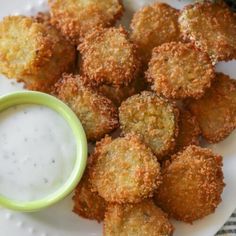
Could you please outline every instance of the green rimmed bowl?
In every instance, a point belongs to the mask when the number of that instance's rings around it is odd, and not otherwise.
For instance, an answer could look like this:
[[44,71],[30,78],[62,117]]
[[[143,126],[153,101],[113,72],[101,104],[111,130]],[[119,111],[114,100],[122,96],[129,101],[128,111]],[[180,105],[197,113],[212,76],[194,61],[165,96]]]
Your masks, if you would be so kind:
[[81,179],[86,166],[87,158],[87,141],[85,133],[81,123],[77,117],[71,109],[65,104],[61,101],[54,97],[45,93],[29,91],[21,91],[19,92],[14,92],[0,97],[0,112],[8,108],[18,105],[29,104],[42,105],[47,107],[57,112],[68,124],[72,131],[75,138],[76,144],[76,161],[72,172],[65,183],[56,191],[45,197],[41,199],[33,201],[26,202],[16,201],[1,195],[0,196],[0,205],[7,208],[18,211],[27,212],[37,211],[41,209],[45,208],[61,200],[71,193]]

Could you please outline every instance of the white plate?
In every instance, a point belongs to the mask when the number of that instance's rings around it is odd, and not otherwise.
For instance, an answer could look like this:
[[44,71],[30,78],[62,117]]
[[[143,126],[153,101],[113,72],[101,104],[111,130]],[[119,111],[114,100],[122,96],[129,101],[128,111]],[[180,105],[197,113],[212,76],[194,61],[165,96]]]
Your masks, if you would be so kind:
[[[50,208],[37,213],[28,213],[26,214],[13,212],[5,209],[0,209],[0,236],[28,236],[32,235],[37,236],[95,236],[102,235],[102,226],[95,222],[83,219],[71,212],[73,205],[71,199],[71,196]],[[196,222],[191,225],[180,222],[173,222],[176,229],[174,235],[177,236],[213,236],[220,228],[232,213],[236,205],[236,132],[233,132],[225,141],[211,147],[214,151],[224,156],[224,170],[226,186],[222,197],[223,201],[217,209],[215,213]],[[35,14],[35,12],[47,9],[47,3],[43,0],[0,0],[0,18],[10,14]],[[145,5],[155,1],[151,0],[123,0],[126,8],[126,13],[122,20],[124,24],[128,23],[134,11]],[[0,95],[14,90],[18,90],[22,89],[22,85],[11,82],[0,76]],[[230,75],[236,79],[236,61],[232,61],[227,63],[220,63],[216,69]],[[166,0],[164,1],[177,8],[181,8],[190,1]]]

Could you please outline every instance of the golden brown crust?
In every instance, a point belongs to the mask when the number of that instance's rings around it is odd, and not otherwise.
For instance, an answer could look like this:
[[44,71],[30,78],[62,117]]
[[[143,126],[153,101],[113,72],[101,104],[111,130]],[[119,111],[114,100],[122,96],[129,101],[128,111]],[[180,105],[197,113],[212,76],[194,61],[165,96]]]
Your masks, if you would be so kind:
[[152,150],[155,154],[159,160],[173,150],[175,143],[175,139],[178,134],[178,120],[179,112],[176,106],[168,101],[158,96],[152,92],[145,91],[140,94],[135,95],[129,98],[120,105],[119,112],[119,117],[123,133],[128,133],[133,132],[140,136],[143,140]]
[[127,86],[119,87],[114,87],[110,85],[104,85],[106,84],[97,87],[97,90],[102,94],[107,97],[108,97],[118,108],[122,102],[123,101],[129,97],[140,92],[140,91],[144,90],[146,86],[146,82],[144,78],[142,77],[138,77]]
[[96,144],[95,152],[91,156],[92,160],[89,167],[89,172],[92,185],[95,191],[108,202],[125,203],[134,203],[139,202],[143,199],[152,196],[154,190],[157,188],[161,181],[160,170],[160,166],[151,150],[143,144],[137,136],[129,134],[124,137],[120,137],[113,140],[109,137],[106,137]]
[[23,81],[28,89],[45,91],[49,91],[51,87],[64,71],[68,71],[73,68],[75,57],[75,48],[68,42],[53,28],[45,24],[38,23],[37,21],[32,18],[23,16],[11,16],[5,18],[0,24],[0,72],[10,78],[17,78],[18,81]]
[[61,30],[62,34],[66,37],[71,40],[77,45],[82,41],[83,37],[92,29],[98,27],[109,27],[115,24],[116,21],[122,16],[124,9],[123,5],[121,0],[86,0],[88,1],[80,0],[49,0],[49,4],[51,9],[52,24]]
[[200,219],[209,214],[213,213],[218,205],[221,201],[221,195],[224,185],[223,181],[222,162],[222,157],[213,153],[210,149],[203,148],[193,145],[189,145],[184,151],[172,156],[171,161],[167,161],[164,165],[162,170],[163,182],[160,186],[155,194],[155,200],[158,205],[171,216],[178,220],[184,221],[190,223],[195,220]]
[[159,208],[155,205],[151,199],[147,199],[137,204],[125,204],[121,205],[117,204],[110,204],[107,209],[105,216],[104,226],[104,230],[103,235],[106,236],[135,236],[139,235],[146,236],[171,236],[174,230],[173,226],[169,221],[167,215]]
[[73,198],[74,203],[73,212],[74,212],[82,217],[93,220],[97,220],[99,222],[103,221],[107,204],[104,199],[99,196],[98,194],[91,191],[92,186],[89,180],[88,172],[86,171],[83,177],[76,188],[75,191]]
[[181,30],[185,37],[189,40],[193,41],[196,45],[209,54],[214,63],[218,61],[225,60],[230,60],[236,57],[236,17],[235,13],[231,12],[227,5],[221,1],[216,1],[213,3],[209,1],[205,1],[203,2],[189,5],[183,9],[180,15],[179,20]]
[[132,31],[131,35],[131,39],[137,44],[139,48],[139,52],[142,58],[146,65],[151,57],[152,49],[164,43],[175,41],[180,41],[180,32],[178,22],[179,11],[164,3],[154,3],[154,4],[144,7],[140,10],[134,14],[131,25]]
[[221,73],[217,73],[215,81],[212,85],[206,92],[204,96],[198,100],[188,100],[187,105],[190,110],[196,117],[200,126],[201,131],[203,136],[208,142],[212,143],[216,143],[223,140],[225,138],[236,128],[236,81],[232,79],[228,76]]
[[212,65],[211,61],[207,54],[197,49],[191,44],[185,44],[178,42],[173,42],[164,44],[154,49],[151,60],[149,63],[149,67],[146,73],[147,78],[150,83],[152,83],[152,89],[159,94],[172,99],[182,99],[190,97],[198,98],[202,96],[207,88],[210,87],[212,81],[214,77],[214,69]]
[[93,31],[88,35],[87,35],[82,44],[79,45],[79,49],[81,53],[81,74],[83,74],[85,78],[87,83],[98,85],[104,84],[116,86],[118,87],[123,86],[128,86],[137,76],[140,70],[140,62],[138,56],[137,58],[136,46],[129,41],[128,37],[128,33],[121,27],[117,28],[112,28],[104,29],[100,28]]
[[199,137],[201,133],[199,125],[195,116],[191,114],[188,110],[182,110],[184,109],[180,110],[179,125],[179,133],[177,138],[176,139],[175,153],[190,145],[199,145]]
[[96,91],[89,87],[84,85],[80,76],[74,76],[65,74],[61,80],[55,85],[55,95],[60,99],[69,105],[79,118],[85,130],[88,140],[97,140],[101,138],[106,134],[110,132],[119,126],[118,117],[118,113],[116,108],[112,102],[107,98],[97,93]]

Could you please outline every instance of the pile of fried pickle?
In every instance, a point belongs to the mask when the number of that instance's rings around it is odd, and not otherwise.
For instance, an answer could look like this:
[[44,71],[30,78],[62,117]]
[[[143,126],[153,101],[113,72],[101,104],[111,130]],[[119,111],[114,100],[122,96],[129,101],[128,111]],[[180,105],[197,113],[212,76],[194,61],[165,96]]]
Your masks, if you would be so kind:
[[0,23],[0,73],[24,83],[27,89],[42,91],[56,96],[68,105],[76,114],[82,123],[89,141],[96,145],[89,157],[85,174],[75,190],[74,200],[74,212],[85,218],[104,222],[103,232],[104,236],[168,236],[173,234],[174,230],[169,218],[190,223],[213,213],[221,201],[221,195],[224,187],[221,156],[214,153],[209,149],[201,147],[202,142],[217,143],[229,136],[236,126],[236,81],[224,74],[215,72],[215,65],[220,61],[228,61],[236,58],[236,16],[223,1],[204,1],[192,4],[178,10],[164,3],[156,3],[146,6],[134,13],[129,32],[117,22],[121,18],[125,10],[123,3],[119,0],[49,0],[50,12],[31,17],[21,16],[7,16]]

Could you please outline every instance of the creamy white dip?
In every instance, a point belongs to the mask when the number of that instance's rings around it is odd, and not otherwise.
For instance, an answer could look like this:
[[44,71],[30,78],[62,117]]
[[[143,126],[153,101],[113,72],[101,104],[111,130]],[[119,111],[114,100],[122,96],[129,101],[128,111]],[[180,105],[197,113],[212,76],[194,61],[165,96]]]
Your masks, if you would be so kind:
[[66,181],[72,172],[76,158],[76,146],[73,133],[66,121],[58,114],[54,111],[46,107],[37,105],[19,105],[10,108],[0,113],[0,194],[15,200],[22,201],[30,201],[40,199],[58,190]]

